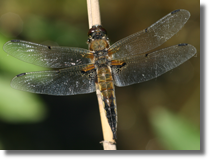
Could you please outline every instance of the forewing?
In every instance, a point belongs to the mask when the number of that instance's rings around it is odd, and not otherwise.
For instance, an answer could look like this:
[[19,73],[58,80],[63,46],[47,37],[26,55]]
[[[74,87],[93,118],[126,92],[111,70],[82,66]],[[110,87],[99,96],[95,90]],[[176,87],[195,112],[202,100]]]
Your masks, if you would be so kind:
[[16,89],[30,92],[35,93],[43,94],[56,95],[70,95],[81,94],[90,93],[95,91],[95,74],[96,76],[95,70],[93,70],[86,72],[82,71],[86,66],[87,65],[82,65],[80,66],[76,66],[68,68],[50,71],[44,71],[34,72],[24,73],[20,74],[13,78],[12,83],[11,81],[11,86]]
[[193,46],[189,44],[178,44],[180,45],[176,45],[156,51],[151,53],[138,55],[136,56],[126,58],[119,60],[124,63],[124,65],[120,67],[121,66],[114,66],[112,67],[113,75],[116,87],[117,86],[125,86],[150,80],[157,77],[170,70],[178,66],[183,63],[196,54],[196,48]]
[[117,59],[139,54],[144,53],[155,48],[159,46],[165,42],[169,39],[181,29],[190,17],[190,13],[186,10],[180,9],[181,10],[176,10],[170,13],[146,29],[143,30],[118,41],[112,45],[111,46],[108,51],[111,56],[112,54],[112,59]]
[[53,68],[65,68],[77,65],[79,65],[91,63],[91,58],[92,53],[88,50],[80,48],[68,47],[54,46],[50,46],[19,40],[11,40],[4,44],[4,48],[3,46],[4,51],[13,56],[23,61],[34,64],[39,66]]

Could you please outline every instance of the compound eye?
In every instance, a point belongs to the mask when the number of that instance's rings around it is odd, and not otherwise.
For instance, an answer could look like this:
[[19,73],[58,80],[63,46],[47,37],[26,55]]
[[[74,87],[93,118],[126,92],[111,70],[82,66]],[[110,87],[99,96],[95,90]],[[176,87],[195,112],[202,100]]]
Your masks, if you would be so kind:
[[89,29],[88,34],[88,36],[91,36],[93,32],[94,33],[96,31],[96,27],[94,25],[93,27]]
[[105,34],[107,34],[107,32],[102,26],[98,26],[99,29]]

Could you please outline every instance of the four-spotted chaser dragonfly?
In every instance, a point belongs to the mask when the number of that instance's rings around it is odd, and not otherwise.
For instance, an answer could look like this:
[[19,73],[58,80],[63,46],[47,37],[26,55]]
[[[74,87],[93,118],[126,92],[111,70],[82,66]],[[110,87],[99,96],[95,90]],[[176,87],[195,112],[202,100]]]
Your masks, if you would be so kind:
[[149,51],[161,45],[169,39],[180,30],[190,17],[190,13],[186,10],[180,9],[170,13],[149,27],[122,39],[110,46],[106,30],[100,25],[95,25],[88,31],[88,41],[87,41],[89,50],[80,48],[54,46],[50,46],[19,40],[12,40],[6,43],[3,48],[5,52],[23,61],[44,67],[57,68],[57,70],[22,73],[14,77],[11,83],[11,86],[16,89],[35,93],[53,95],[70,95],[90,93],[96,91],[95,83],[97,85],[104,103],[104,107],[107,119],[113,133],[113,139],[116,139],[117,121],[116,98],[115,99],[114,85],[121,87],[150,80],[157,77],[170,70],[178,66],[196,54],[196,48],[190,44],[182,43],[152,52]]

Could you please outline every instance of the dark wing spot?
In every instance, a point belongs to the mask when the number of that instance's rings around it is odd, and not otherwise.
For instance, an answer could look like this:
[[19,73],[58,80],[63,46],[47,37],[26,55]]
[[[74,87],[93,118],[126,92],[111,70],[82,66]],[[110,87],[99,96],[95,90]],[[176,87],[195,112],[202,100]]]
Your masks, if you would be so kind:
[[123,67],[127,65],[126,64],[125,61],[122,65],[118,65],[112,66],[112,69],[114,69],[116,73],[120,73],[121,72]]
[[51,49],[51,46],[48,46],[48,49]]
[[145,32],[146,34],[148,31],[146,27]]
[[26,75],[26,73],[22,73],[20,74],[19,74],[15,77],[20,77]]
[[174,14],[180,11],[180,9],[179,9],[172,11],[171,14]]
[[14,39],[16,40],[11,40],[11,42],[20,42],[20,40],[18,40]]
[[97,77],[96,76],[98,75],[94,74],[97,72],[95,71],[97,70],[93,69],[88,71],[81,70],[81,75],[84,76],[88,76],[89,79],[94,80],[96,81]]
[[87,73],[86,72],[82,70],[81,73],[83,74]]
[[126,65],[125,61],[121,66],[120,68],[124,67]]
[[189,44],[185,43],[180,43],[182,44],[178,44],[178,46],[187,46]]
[[149,56],[148,55],[148,54],[149,53],[145,54],[145,57]]

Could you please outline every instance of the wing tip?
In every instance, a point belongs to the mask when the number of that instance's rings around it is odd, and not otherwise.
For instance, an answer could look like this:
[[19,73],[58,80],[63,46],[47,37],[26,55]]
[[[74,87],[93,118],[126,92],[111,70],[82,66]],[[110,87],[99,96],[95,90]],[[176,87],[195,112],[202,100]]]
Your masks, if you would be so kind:
[[171,15],[176,14],[180,12],[183,12],[181,13],[185,14],[186,18],[189,19],[190,15],[191,15],[189,11],[184,9],[178,9],[173,11],[172,10]]
[[7,47],[13,43],[17,43],[21,41],[20,40],[14,39],[13,40],[7,41],[3,46],[3,50],[8,53],[7,50],[8,48]]
[[185,46],[189,47],[192,51],[191,54],[192,52],[194,56],[197,52],[197,50],[193,45],[185,43],[181,43],[177,45],[180,47],[184,47]]

